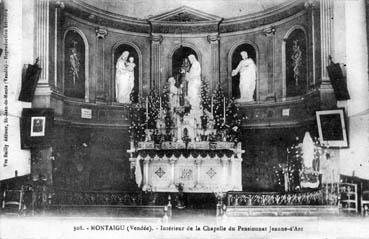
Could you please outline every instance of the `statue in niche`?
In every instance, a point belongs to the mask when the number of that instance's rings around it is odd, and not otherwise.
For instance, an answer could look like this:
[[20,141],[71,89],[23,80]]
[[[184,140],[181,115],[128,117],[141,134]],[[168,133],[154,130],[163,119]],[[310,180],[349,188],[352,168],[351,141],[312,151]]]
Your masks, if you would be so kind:
[[70,72],[73,83],[73,86],[75,86],[77,81],[79,80],[80,60],[78,55],[76,45],[77,45],[77,41],[73,41],[72,44],[73,44],[71,48],[70,49],[70,54],[69,58],[70,64]]
[[292,58],[293,75],[295,82],[296,87],[299,83],[300,75],[300,68],[302,64],[302,52],[299,45],[298,44],[298,40],[294,40],[293,42],[291,60]]
[[128,62],[127,60],[129,53],[128,51],[124,51],[117,61],[116,66],[116,101],[120,103],[130,103],[130,97],[132,90],[134,86],[134,70],[135,66],[134,59],[133,57],[130,57]]
[[188,59],[191,65],[189,72],[186,75],[186,80],[188,83],[188,93],[187,98],[191,106],[191,110],[200,108],[200,101],[201,75],[201,67],[195,56],[191,54],[191,55],[188,56]]
[[248,55],[246,51],[242,51],[240,54],[242,58],[242,59],[238,65],[237,68],[232,71],[232,76],[236,76],[239,72],[240,76],[240,82],[239,84],[241,98],[237,101],[244,102],[254,101],[253,96],[255,90],[256,82],[256,66],[254,62],[251,58],[248,58]]

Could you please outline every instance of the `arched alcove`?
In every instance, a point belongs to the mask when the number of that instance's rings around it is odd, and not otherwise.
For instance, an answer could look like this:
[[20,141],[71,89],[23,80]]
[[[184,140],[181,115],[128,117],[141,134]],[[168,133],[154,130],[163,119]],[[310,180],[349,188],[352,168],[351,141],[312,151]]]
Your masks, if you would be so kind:
[[175,76],[180,73],[180,69],[183,63],[184,59],[188,58],[188,56],[192,54],[198,59],[198,56],[196,52],[192,48],[184,46],[181,46],[173,52],[172,59],[172,75]]
[[[231,55],[231,68],[235,70],[242,59],[240,52],[244,51],[248,52],[247,53],[249,58],[251,58],[257,65],[257,54],[256,50],[254,46],[248,43],[244,43],[239,45],[234,49],[232,54]],[[238,74],[232,77],[231,88],[231,96],[237,99],[240,98],[240,91],[239,87],[240,79],[240,74]],[[257,87],[255,87],[255,90],[253,98],[256,100],[256,91]]]
[[135,103],[139,101],[138,100],[140,92],[140,79],[141,55],[139,51],[133,46],[129,44],[125,43],[116,46],[113,50],[113,62],[114,70],[113,75],[114,79],[113,83],[114,89],[114,98],[116,102],[116,93],[117,95],[116,88],[116,66],[118,58],[121,56],[124,51],[128,51],[129,55],[127,60],[129,60],[129,58],[133,57],[133,62],[135,63],[134,72],[134,86],[130,94],[130,96],[131,102]]
[[285,39],[284,46],[284,51],[285,77],[285,93],[286,97],[291,97],[301,95],[306,93],[307,89],[307,45],[306,34],[303,28],[298,27],[290,30]]
[[71,29],[66,32],[64,39],[64,95],[71,97],[84,99],[86,95],[86,64],[87,55],[85,42],[82,36],[75,29]]

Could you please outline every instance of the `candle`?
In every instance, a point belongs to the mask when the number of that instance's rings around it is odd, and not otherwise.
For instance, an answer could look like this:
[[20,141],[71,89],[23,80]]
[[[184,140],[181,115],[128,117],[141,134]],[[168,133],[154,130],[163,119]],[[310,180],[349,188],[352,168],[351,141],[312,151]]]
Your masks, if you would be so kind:
[[223,109],[224,107],[223,112],[223,114],[224,126],[226,122],[226,114],[225,101],[225,97],[223,97]]
[[146,121],[148,121],[148,97],[146,97]]
[[159,114],[161,117],[161,110],[162,106],[161,95],[159,98],[159,110],[160,114]]
[[213,95],[211,98],[211,115],[213,115]]

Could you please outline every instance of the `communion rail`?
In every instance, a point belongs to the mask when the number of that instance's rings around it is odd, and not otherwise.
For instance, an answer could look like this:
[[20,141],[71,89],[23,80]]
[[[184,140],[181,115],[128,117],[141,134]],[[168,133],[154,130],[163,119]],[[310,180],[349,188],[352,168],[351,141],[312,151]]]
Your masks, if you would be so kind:
[[[38,213],[54,215],[89,216],[109,216],[132,217],[159,218],[167,219],[172,213],[172,209],[170,199],[167,194],[156,194],[139,191],[78,191],[58,189],[48,190],[44,189],[37,190],[17,190],[21,192],[21,195],[31,195],[28,197],[22,197],[18,203],[22,205],[22,214],[27,213],[38,214]],[[10,195],[9,189],[4,195]],[[21,210],[14,210],[19,212]]]
[[295,192],[229,192],[227,195],[227,199],[226,216],[291,216],[296,215],[303,216],[316,215],[339,214],[339,196],[335,185],[327,185],[323,188],[309,191]]

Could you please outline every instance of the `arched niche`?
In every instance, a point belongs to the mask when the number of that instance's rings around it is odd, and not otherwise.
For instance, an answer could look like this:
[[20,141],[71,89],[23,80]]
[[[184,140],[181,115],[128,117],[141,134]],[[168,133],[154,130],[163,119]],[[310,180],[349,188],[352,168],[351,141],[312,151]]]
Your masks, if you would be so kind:
[[[255,45],[249,42],[244,42],[235,45],[232,48],[229,55],[229,66],[230,70],[229,73],[231,81],[230,83],[229,81],[229,85],[230,91],[231,89],[230,95],[235,98],[238,99],[240,98],[240,91],[239,87],[240,79],[240,74],[238,74],[232,77],[231,72],[234,68],[235,70],[242,59],[240,52],[245,51],[247,52],[249,58],[250,58],[254,61],[257,66],[258,62],[258,58],[257,49]],[[257,90],[258,82],[256,82],[255,89],[253,97],[256,102],[257,96]]]
[[118,58],[121,56],[124,51],[128,51],[129,53],[128,59],[131,57],[133,57],[135,65],[134,70],[134,86],[130,95],[131,102],[136,103],[137,103],[141,92],[142,80],[141,81],[142,75],[141,77],[142,65],[142,56],[140,51],[138,47],[135,45],[131,43],[127,42],[118,42],[113,48],[113,58],[112,56],[113,62],[113,84],[112,82],[113,90],[114,94],[113,95],[114,101],[116,101],[116,66]]
[[70,97],[84,99],[88,101],[89,96],[88,85],[88,45],[87,40],[83,34],[79,29],[74,27],[67,29],[64,35],[63,54],[63,60],[64,64],[63,71],[64,84],[63,85],[64,91],[64,95]]
[[202,66],[202,56],[200,51],[196,47],[196,46],[188,42],[182,42],[182,44],[181,45],[177,45],[174,47],[172,49],[169,53],[168,57],[169,67],[170,65],[169,71],[169,75],[175,77],[179,70],[184,58],[188,57],[191,54],[195,55],[196,59],[199,61],[201,66]]
[[307,63],[308,65],[307,56],[307,38],[306,33],[304,28],[300,26],[295,26],[288,31],[284,39],[283,48],[283,57],[284,85],[284,92],[283,92],[286,97],[291,97],[301,95],[306,93],[307,89]]
[[179,74],[180,70],[181,67],[185,58],[189,58],[187,57],[192,54],[198,59],[197,53],[191,48],[189,47],[183,46],[181,46],[175,50],[172,55],[172,75],[175,76],[178,74]]

